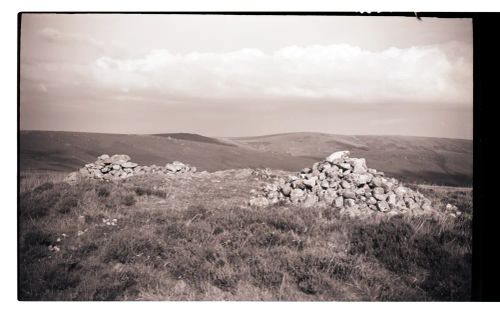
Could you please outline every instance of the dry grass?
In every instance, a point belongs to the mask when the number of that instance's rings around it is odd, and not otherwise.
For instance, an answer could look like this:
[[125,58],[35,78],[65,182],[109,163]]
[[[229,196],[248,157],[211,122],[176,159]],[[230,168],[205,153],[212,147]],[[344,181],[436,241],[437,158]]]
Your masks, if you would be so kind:
[[[60,183],[55,175],[49,183],[41,183],[40,175],[25,176],[21,192],[19,250],[20,260],[19,299],[24,300],[466,300],[470,299],[470,272],[472,196],[471,190],[419,189],[437,204],[454,203],[465,213],[461,218],[419,218],[399,217],[380,219],[354,219],[340,216],[334,209],[300,208],[281,206],[257,209],[246,206],[250,190],[261,186],[265,182],[244,171],[230,171],[206,176],[169,178],[153,177],[138,177],[115,183],[85,181],[73,186]],[[60,251],[49,251],[48,245],[56,245]]]

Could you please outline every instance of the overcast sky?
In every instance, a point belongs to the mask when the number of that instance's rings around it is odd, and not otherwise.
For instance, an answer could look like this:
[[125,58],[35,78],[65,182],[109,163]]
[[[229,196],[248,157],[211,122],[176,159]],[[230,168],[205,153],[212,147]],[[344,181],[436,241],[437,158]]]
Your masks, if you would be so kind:
[[241,136],[303,131],[343,134],[380,134],[472,138],[472,20],[465,19],[382,17],[162,15],[23,14],[21,33],[21,130],[53,130],[122,133],[152,133],[189,132],[212,136]]

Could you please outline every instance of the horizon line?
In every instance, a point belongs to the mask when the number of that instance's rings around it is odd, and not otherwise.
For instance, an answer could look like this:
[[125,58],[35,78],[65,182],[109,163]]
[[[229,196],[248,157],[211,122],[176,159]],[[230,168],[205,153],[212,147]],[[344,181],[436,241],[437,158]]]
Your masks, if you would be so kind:
[[473,141],[473,138],[444,137],[440,136],[421,136],[415,135],[393,134],[346,134],[332,133],[312,131],[295,131],[276,133],[272,133],[256,135],[232,136],[215,136],[207,135],[199,133],[187,132],[170,132],[148,133],[126,133],[106,132],[84,131],[51,130],[33,129],[18,129],[18,133],[25,132],[51,132],[74,133],[99,134],[120,135],[139,135],[152,136],[162,134],[190,134],[202,136],[210,138],[240,138],[263,137],[277,136],[281,135],[294,134],[323,134],[327,135],[348,136],[386,136],[401,137],[424,138],[449,139],[458,140],[462,140]]

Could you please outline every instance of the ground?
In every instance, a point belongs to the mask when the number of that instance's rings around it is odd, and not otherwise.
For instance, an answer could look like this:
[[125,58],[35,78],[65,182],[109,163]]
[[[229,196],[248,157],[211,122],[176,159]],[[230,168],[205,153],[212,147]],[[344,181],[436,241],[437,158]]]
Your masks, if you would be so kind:
[[442,210],[447,203],[455,204],[463,214],[458,217],[405,217],[401,216],[363,219],[341,216],[335,208],[306,208],[283,205],[261,208],[249,207],[248,202],[252,191],[290,172],[243,169],[167,177],[163,176],[138,176],[117,182],[85,180],[73,186],[63,183],[64,173],[21,173],[19,223],[19,300],[359,300],[373,301],[386,300],[469,300],[471,296],[472,190],[468,188],[411,185],[429,198]]

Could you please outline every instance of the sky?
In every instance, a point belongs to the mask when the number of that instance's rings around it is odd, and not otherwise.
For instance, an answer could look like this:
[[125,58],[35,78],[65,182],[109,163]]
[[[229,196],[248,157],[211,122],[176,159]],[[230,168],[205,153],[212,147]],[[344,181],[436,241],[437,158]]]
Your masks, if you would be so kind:
[[354,135],[408,135],[472,139],[473,113],[472,21],[467,19],[355,16],[250,16],[204,15],[96,14],[23,14],[21,27],[20,88],[20,130],[49,130],[137,134],[186,132],[218,137],[259,135],[292,132],[317,132]]

